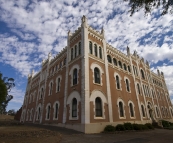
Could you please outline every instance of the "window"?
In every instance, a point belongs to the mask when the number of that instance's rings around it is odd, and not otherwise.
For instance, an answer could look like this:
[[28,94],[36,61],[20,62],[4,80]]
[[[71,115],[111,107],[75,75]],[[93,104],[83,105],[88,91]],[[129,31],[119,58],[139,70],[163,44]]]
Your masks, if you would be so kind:
[[75,44],[75,53],[74,58],[76,58],[77,54],[77,46]]
[[131,103],[129,104],[130,112],[130,116],[133,117],[134,117],[134,113],[133,104]]
[[37,118],[39,121],[40,117],[41,111],[39,106],[38,110],[38,114]]
[[141,68],[141,75],[143,79],[145,79],[143,70]]
[[145,113],[144,106],[142,104],[141,107],[143,117],[145,117]]
[[76,85],[77,83],[77,69],[75,68],[73,72],[73,85]]
[[122,68],[122,64],[121,61],[118,61],[119,67]]
[[94,44],[94,48],[95,56],[97,57],[98,56],[97,51],[97,46],[98,45]]
[[96,117],[102,117],[102,103],[100,98],[98,96],[95,100],[95,107]]
[[129,93],[130,92],[129,81],[128,79],[124,80],[126,81],[126,89]]
[[156,114],[158,118],[159,116],[159,111],[157,107],[155,107],[156,111]]
[[99,55],[102,60],[102,49],[103,48],[99,47]]
[[42,99],[44,91],[43,92],[43,88],[42,87],[41,92],[40,98]]
[[79,42],[79,46],[78,44],[79,48],[78,51],[78,55],[82,54],[81,53],[81,42]]
[[117,65],[117,61],[114,57],[113,59],[113,62],[116,67]]
[[73,47],[71,50],[71,60],[73,60]]
[[116,77],[116,83],[117,89],[120,89],[120,82],[118,74]]
[[47,110],[47,119],[50,119],[50,105],[48,105]]
[[89,45],[90,54],[92,54],[92,42],[90,40]]
[[52,94],[53,83],[51,81],[49,88],[49,95],[53,95]]
[[30,113],[31,111],[30,116],[30,121],[32,121],[33,115],[33,109],[31,109]]
[[56,120],[58,117],[58,103],[56,103],[55,106],[54,111],[55,109],[54,114]]
[[66,58],[64,58],[64,65],[66,65]]
[[125,63],[122,65],[124,66],[124,70],[127,71],[127,68]]
[[107,55],[107,59],[109,63],[112,63],[111,56],[109,55]]
[[163,117],[165,117],[164,108],[162,106],[162,113]]
[[124,113],[123,104],[122,102],[119,102],[119,111],[120,117],[124,117]]
[[140,94],[140,85],[137,83],[138,94]]
[[131,74],[131,69],[129,65],[128,68],[128,70]]
[[96,83],[100,84],[100,72],[98,68],[94,68],[94,72],[95,82]]
[[73,98],[72,103],[72,117],[77,117],[77,99],[75,98]]
[[59,93],[60,89],[60,78],[58,78],[57,85],[57,90]]

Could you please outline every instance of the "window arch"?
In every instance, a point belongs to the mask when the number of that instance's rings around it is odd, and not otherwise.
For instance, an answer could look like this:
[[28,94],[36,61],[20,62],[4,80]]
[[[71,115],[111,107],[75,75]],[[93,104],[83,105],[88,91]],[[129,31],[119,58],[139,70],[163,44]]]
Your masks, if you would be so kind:
[[112,63],[112,60],[110,55],[107,55],[107,59],[109,63]]
[[60,76],[57,80],[57,92],[61,91],[60,90]]
[[145,110],[143,105],[141,105],[141,108],[143,117],[145,117]]
[[92,51],[92,43],[93,42],[89,41],[89,46],[90,54],[94,53]]
[[97,97],[95,100],[95,109],[96,117],[102,117],[102,102],[100,98],[101,97]]
[[120,100],[119,105],[119,113],[120,117],[124,117],[124,111],[123,104]]
[[74,57],[75,59],[77,55],[77,45],[75,45],[75,49],[73,50],[75,50]]
[[103,48],[99,47],[99,55],[102,60],[102,49]]
[[71,50],[71,60],[73,60],[73,47]]
[[134,108],[132,103],[129,103],[130,116],[133,117],[134,117]]
[[125,71],[127,71],[127,68],[125,62],[123,65]]
[[121,61],[118,61],[119,67],[122,68],[122,64]]
[[94,68],[94,73],[95,83],[101,84],[100,83],[100,72],[98,68],[96,68],[98,67]]
[[94,44],[94,49],[95,55],[97,58],[98,55],[97,50],[97,46],[98,45]]
[[49,89],[49,95],[52,95],[53,86],[53,82],[50,82]]
[[159,111],[157,105],[155,108],[157,117],[159,117]]
[[54,104],[54,118],[52,119],[58,119],[58,115],[59,107],[59,102],[57,100]]
[[73,85],[76,85],[77,83],[77,71],[76,67],[73,71]]
[[77,99],[75,98],[73,98],[72,103],[72,117],[77,117]]
[[118,75],[116,75],[116,85],[117,89],[120,89],[120,80]]
[[79,42],[78,47],[79,48],[78,51],[78,55],[82,54],[81,53],[81,42]]
[[138,94],[141,94],[140,87],[139,83],[137,83]]
[[129,93],[130,92],[130,88],[129,81],[128,79],[125,80],[126,84],[126,89]]
[[113,59],[113,62],[116,67],[117,65],[117,61],[114,57]]
[[131,69],[129,65],[128,66],[128,70],[131,74]]
[[143,79],[145,79],[144,72],[141,68],[141,75]]
[[41,108],[39,107],[38,109],[37,118],[39,121],[41,113]]
[[47,114],[46,119],[50,119],[50,110],[51,108],[49,104],[47,107]]
[[164,108],[162,106],[162,113],[163,117],[165,117]]

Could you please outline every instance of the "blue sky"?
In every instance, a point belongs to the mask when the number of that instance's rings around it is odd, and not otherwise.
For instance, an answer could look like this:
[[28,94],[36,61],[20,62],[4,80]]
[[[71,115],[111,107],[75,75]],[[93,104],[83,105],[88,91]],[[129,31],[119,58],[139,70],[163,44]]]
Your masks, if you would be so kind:
[[67,45],[67,34],[68,30],[74,32],[81,24],[81,18],[84,14],[88,19],[88,24],[99,31],[104,27],[107,41],[111,45],[125,53],[127,45],[130,47],[132,54],[135,49],[140,56],[149,61],[151,68],[154,72],[158,69],[164,72],[166,82],[172,100],[173,102],[173,30],[173,15],[168,14],[164,16],[160,17],[160,10],[156,10],[149,16],[145,17],[142,10],[130,17],[128,11],[130,9],[127,4],[121,0],[108,0],[110,1],[102,0],[87,0],[78,2],[77,0],[7,0],[9,1],[0,0],[0,71],[6,76],[14,78],[17,86],[10,92],[15,97],[9,104],[7,110],[12,109],[18,110],[22,104],[26,86],[27,78],[32,69],[39,71],[42,59],[47,58],[47,54],[51,51],[54,56]]

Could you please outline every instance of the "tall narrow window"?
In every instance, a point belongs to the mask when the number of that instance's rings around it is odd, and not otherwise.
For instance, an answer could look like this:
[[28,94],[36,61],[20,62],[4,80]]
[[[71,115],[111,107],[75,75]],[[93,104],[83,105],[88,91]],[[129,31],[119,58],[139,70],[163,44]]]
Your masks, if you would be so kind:
[[49,95],[53,95],[52,94],[53,83],[51,81],[49,91]]
[[99,55],[102,60],[102,49],[103,48],[99,47]]
[[122,102],[119,102],[119,111],[120,117],[124,117],[124,113],[123,104]]
[[117,65],[117,61],[114,57],[113,59],[113,62],[116,67]]
[[60,78],[58,78],[57,85],[57,91],[60,91]]
[[94,44],[94,48],[95,56],[97,57],[98,56],[97,51],[97,46],[98,45]]
[[72,117],[77,117],[77,99],[75,98],[73,98],[72,103]]
[[110,55],[107,55],[107,59],[109,63],[112,63],[112,60]]
[[156,110],[156,114],[158,118],[159,116],[159,112],[157,107],[155,108]]
[[40,119],[40,115],[41,113],[40,106],[38,109],[38,121]]
[[165,116],[165,114],[163,106],[162,108],[162,114],[164,118]]
[[73,47],[71,50],[71,60],[73,60]]
[[77,69],[75,68],[73,72],[73,85],[76,85],[77,83]]
[[136,75],[135,69],[134,65],[133,67],[134,75]]
[[100,98],[98,96],[95,100],[95,108],[96,112],[95,110],[96,114],[96,117],[102,117],[102,103]]
[[95,82],[96,83],[100,84],[100,72],[98,68],[94,68],[94,72]]
[[118,61],[119,67],[122,68],[122,64],[121,61]]
[[89,45],[90,54],[92,54],[92,42],[90,40]]
[[50,119],[50,104],[47,109],[47,119]]
[[136,68],[135,66],[136,74],[138,76],[137,66]]
[[58,103],[56,103],[55,106],[55,117],[57,120],[58,116]]
[[140,85],[137,83],[138,94],[140,94]]
[[130,116],[133,117],[134,117],[134,109],[132,103],[129,104],[130,112]]
[[78,53],[80,56],[81,52],[81,42],[79,42],[79,43],[78,47],[79,45]]
[[130,92],[129,81],[128,79],[124,80],[126,81],[126,89],[129,93]]
[[77,55],[77,46],[75,44],[75,59]]
[[120,82],[118,74],[116,77],[116,81],[117,89],[120,89]]
[[129,65],[128,67],[128,71],[131,72],[131,69]]
[[141,75],[144,80],[145,78],[144,73],[142,69],[141,70]]
[[125,71],[127,71],[127,68],[125,62],[123,65]]
[[144,106],[142,104],[141,107],[143,117],[145,117],[145,113]]

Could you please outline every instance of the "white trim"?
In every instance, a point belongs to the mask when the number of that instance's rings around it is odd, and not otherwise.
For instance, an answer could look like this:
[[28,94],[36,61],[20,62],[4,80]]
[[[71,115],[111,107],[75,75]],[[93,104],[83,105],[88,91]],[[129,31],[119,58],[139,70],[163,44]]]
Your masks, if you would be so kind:
[[[130,100],[128,102],[129,110],[129,114],[131,119],[136,119],[135,108],[135,107],[134,103]],[[133,111],[134,117],[131,116],[130,108],[129,104],[131,103],[133,107]]]
[[[60,75],[58,75],[56,79],[56,93],[59,92],[60,92],[61,86],[62,76]],[[58,92],[58,80],[60,77],[59,90]]]
[[[126,91],[129,93],[131,93],[131,88],[130,83],[131,83],[128,77],[126,76],[124,76],[124,80],[126,88]],[[129,91],[127,91],[126,78],[128,80],[129,84]]]
[[[49,91],[48,96],[52,95],[53,89],[53,78],[49,83]],[[52,89],[50,91],[51,82],[52,84]]]
[[[118,90],[122,90],[122,86],[121,82],[122,78],[121,77],[118,73],[114,72],[115,83],[117,91]],[[120,89],[117,88],[116,76],[120,77],[119,78]]]
[[[59,101],[55,101],[53,105],[53,120],[58,120],[59,110],[60,105]],[[56,106],[55,108],[56,102],[58,105],[57,118],[55,118],[55,113],[56,109],[55,111]]]
[[[146,109],[145,105],[141,102],[140,107],[142,113],[142,117],[145,118],[147,117]],[[143,112],[141,106],[143,106],[144,110],[145,117],[144,115],[143,117]]]
[[71,84],[70,82],[71,87],[74,86],[73,83],[73,72],[76,67],[77,71],[77,84],[75,84],[76,86],[79,82],[79,70],[80,68],[78,64],[76,64],[72,66],[70,70],[69,74],[71,77]]
[[[51,110],[51,103],[49,103],[47,104],[45,110],[46,108],[46,115],[45,120],[46,120],[50,120]],[[48,106],[50,106],[49,117],[49,119],[47,118],[48,112]]]
[[[126,119],[125,108],[126,105],[125,105],[124,101],[120,98],[118,98],[117,103],[119,116],[119,119]],[[123,103],[123,107],[124,117],[120,117],[120,111],[119,106],[119,102],[122,102]]]

